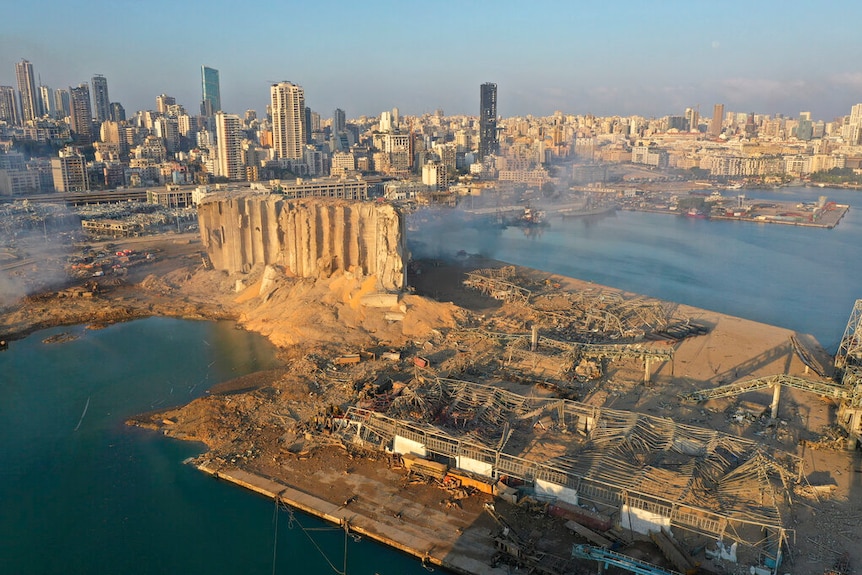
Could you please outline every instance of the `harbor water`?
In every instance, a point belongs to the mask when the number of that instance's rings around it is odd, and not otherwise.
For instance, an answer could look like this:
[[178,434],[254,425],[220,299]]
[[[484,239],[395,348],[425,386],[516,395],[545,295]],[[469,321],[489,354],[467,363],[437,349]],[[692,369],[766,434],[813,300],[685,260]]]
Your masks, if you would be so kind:
[[[261,337],[235,329],[230,322],[200,322],[152,318],[92,331],[80,326],[49,329],[15,342],[0,357],[0,570],[4,573],[245,573],[333,573],[333,569],[295,522],[291,528],[284,513],[275,516],[273,502],[207,476],[181,462],[203,451],[200,445],[167,439],[151,431],[127,427],[123,421],[136,413],[182,404],[204,393],[209,386],[274,364],[274,349]],[[523,228],[479,231],[459,225],[446,232],[445,241],[426,254],[431,242],[411,245],[416,255],[453,255],[460,250],[631,291],[811,333],[831,352],[836,349],[855,299],[862,297],[862,268],[855,263],[862,240],[862,192],[822,189],[787,188],[776,191],[748,191],[749,198],[815,201],[819,194],[853,207],[835,230],[740,222],[714,221],[628,211],[590,218],[555,219],[538,234],[525,235]],[[349,574],[426,573],[417,560],[369,542],[349,540]],[[342,569],[343,534],[336,530],[311,532],[336,569]],[[302,525],[318,529],[328,526],[310,518],[297,516]],[[67,332],[72,340],[44,344],[43,339]]]
[[[415,256],[453,256],[460,250],[561,275],[783,327],[814,335],[827,350],[835,352],[855,300],[862,297],[862,267],[856,264],[862,245],[862,191],[796,187],[773,190],[745,190],[748,199],[814,202],[822,195],[840,204],[848,204],[852,207],[834,230],[740,221],[715,221],[666,214],[624,211],[580,218],[549,218],[549,227],[493,229],[456,225],[419,236],[410,246]],[[734,199],[740,191],[734,189],[723,194]]]
[[[327,559],[342,570],[344,537],[339,529],[312,532],[328,556],[316,552],[299,525],[320,530],[329,526],[309,517],[297,515],[292,525],[283,511],[274,522],[274,503],[233,485],[213,479],[182,461],[203,451],[202,445],[168,439],[154,432],[125,426],[126,418],[142,412],[181,404],[203,394],[209,386],[274,364],[274,349],[264,338],[234,328],[231,322],[200,322],[153,317],[93,331],[80,326],[49,329],[12,343],[0,356],[0,574],[92,573],[97,574],[212,574],[332,573]],[[358,574],[426,573],[417,560],[374,543],[349,539],[348,572]],[[61,334],[71,341],[43,343],[44,339]]]

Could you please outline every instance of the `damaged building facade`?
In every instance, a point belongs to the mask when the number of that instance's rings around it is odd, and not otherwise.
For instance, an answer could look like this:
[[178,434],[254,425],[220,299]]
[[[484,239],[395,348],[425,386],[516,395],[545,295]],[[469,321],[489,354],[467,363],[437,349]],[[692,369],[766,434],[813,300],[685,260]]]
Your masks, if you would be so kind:
[[210,195],[199,205],[198,214],[202,240],[214,267],[232,273],[248,272],[256,265],[280,265],[296,276],[307,278],[326,276],[340,270],[352,270],[378,279],[378,288],[384,290],[401,290],[405,284],[404,258],[406,253],[402,214],[391,205],[341,200],[310,199],[288,200],[279,195],[251,193],[239,196]]

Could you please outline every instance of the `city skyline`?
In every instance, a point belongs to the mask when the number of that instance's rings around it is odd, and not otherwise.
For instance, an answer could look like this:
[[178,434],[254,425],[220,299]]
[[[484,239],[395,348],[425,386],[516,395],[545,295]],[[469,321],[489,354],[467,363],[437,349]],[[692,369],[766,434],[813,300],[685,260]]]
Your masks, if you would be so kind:
[[[264,113],[271,83],[288,80],[304,87],[307,105],[328,118],[339,107],[350,117],[376,114],[396,106],[411,116],[441,109],[448,115],[478,115],[474,87],[489,79],[499,86],[500,116],[549,115],[557,110],[572,114],[665,116],[696,106],[704,116],[720,101],[727,110],[795,116],[809,110],[815,119],[831,120],[862,100],[862,74],[858,62],[854,24],[862,14],[862,6],[844,1],[820,5],[804,2],[687,2],[672,0],[655,5],[631,2],[581,5],[545,0],[535,3],[497,2],[457,3],[445,0],[433,10],[419,4],[379,1],[366,5],[324,2],[294,6],[273,5],[239,30],[235,11],[217,2],[195,2],[183,7],[194,13],[195,26],[175,12],[176,6],[160,0],[123,6],[122,21],[115,21],[116,12],[81,0],[59,3],[35,0],[32,7],[0,22],[0,85],[16,86],[15,64],[26,58],[34,67],[37,82],[55,89],[76,86],[101,73],[109,81],[112,101],[121,102],[127,110],[152,109],[155,96],[167,92],[191,112],[200,107],[200,66],[210,66],[220,73],[222,109],[240,115],[248,108]],[[157,26],[132,26],[121,22],[145,22],[163,10],[176,15]],[[290,20],[306,24],[290,27],[290,50],[282,42]]]

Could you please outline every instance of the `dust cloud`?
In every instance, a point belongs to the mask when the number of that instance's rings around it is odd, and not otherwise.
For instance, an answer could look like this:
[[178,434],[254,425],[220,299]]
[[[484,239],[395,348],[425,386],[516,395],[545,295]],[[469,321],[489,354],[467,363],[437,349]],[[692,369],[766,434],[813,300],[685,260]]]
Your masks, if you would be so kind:
[[0,308],[11,306],[21,298],[62,285],[66,280],[65,265],[74,241],[80,239],[80,217],[65,206],[57,204],[31,204],[25,201],[0,206]]
[[407,215],[407,245],[413,259],[429,259],[454,260],[460,252],[465,251],[493,259],[498,250],[497,245],[502,229],[493,225],[492,219],[484,220],[456,208],[441,208],[429,207],[420,209]]

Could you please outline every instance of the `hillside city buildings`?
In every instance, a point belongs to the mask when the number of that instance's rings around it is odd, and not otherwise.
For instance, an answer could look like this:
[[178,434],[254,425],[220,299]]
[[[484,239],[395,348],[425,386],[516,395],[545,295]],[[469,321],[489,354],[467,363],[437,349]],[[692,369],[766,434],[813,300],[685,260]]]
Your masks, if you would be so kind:
[[[603,185],[614,177],[615,166],[634,165],[676,178],[772,185],[834,169],[862,171],[862,103],[853,106],[846,116],[825,121],[803,112],[794,117],[725,110],[723,103],[714,104],[711,116],[695,105],[663,118],[557,113],[547,117],[504,117],[499,114],[497,84],[487,82],[479,86],[476,114],[447,116],[441,110],[416,116],[404,115],[396,107],[374,116],[351,117],[341,107],[330,112],[315,111],[300,84],[286,81],[271,83],[268,109],[231,113],[222,109],[219,70],[202,65],[200,112],[191,111],[169,94],[154,95],[154,108],[127,114],[120,102],[110,102],[107,78],[99,73],[75,87],[53,89],[41,84],[31,62],[24,60],[15,64],[15,85],[0,85],[0,196],[158,186],[202,186],[230,182],[259,182],[269,189],[289,190],[298,197],[317,179],[329,178],[313,194],[356,197],[383,195],[396,200],[429,194],[479,194],[488,189],[557,189]],[[336,180],[365,182],[347,193],[331,183]],[[289,187],[299,178],[304,188]]]

